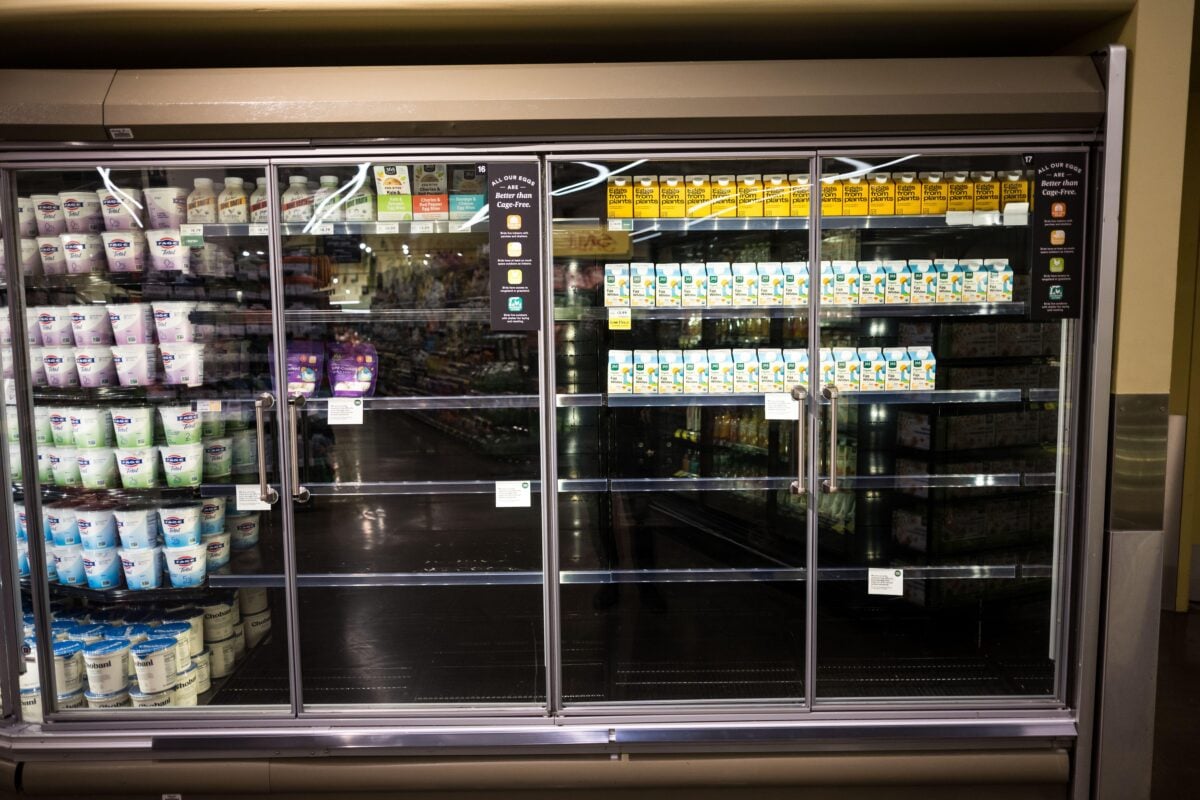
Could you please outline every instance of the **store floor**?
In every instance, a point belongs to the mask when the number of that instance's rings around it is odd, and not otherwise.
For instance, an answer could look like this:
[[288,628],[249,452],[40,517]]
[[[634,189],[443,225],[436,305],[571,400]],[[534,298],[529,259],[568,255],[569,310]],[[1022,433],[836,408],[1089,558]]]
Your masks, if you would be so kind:
[[1164,612],[1161,620],[1154,740],[1154,755],[1152,791],[1152,800],[1174,800],[1178,798],[1195,797],[1200,793],[1200,711],[1200,609],[1194,608],[1188,613]]

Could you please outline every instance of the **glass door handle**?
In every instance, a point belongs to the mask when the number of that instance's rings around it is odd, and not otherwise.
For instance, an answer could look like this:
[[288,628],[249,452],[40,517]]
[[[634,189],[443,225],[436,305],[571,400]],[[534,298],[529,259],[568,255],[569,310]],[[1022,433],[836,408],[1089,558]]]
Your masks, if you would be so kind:
[[829,478],[825,485],[828,492],[833,493],[838,492],[837,477],[838,433],[838,404],[839,392],[835,385],[829,384],[822,389],[822,396],[829,401],[830,409],[830,422]]
[[798,402],[797,431],[796,447],[797,455],[797,481],[791,485],[791,493],[797,495],[806,495],[805,464],[806,443],[805,438],[805,419],[807,411],[807,390],[800,386],[792,387],[791,394],[792,398]]
[[302,395],[289,396],[288,402],[290,447],[291,453],[291,489],[292,497],[299,502],[307,502],[310,498],[310,493],[308,489],[300,484],[300,458],[298,444],[298,409],[306,404],[306,398]]
[[265,412],[274,407],[275,401],[272,394],[264,392],[257,397],[254,403],[256,420],[257,446],[257,452],[259,475],[260,501],[273,505],[279,498],[278,494],[268,483],[266,460],[266,435]]

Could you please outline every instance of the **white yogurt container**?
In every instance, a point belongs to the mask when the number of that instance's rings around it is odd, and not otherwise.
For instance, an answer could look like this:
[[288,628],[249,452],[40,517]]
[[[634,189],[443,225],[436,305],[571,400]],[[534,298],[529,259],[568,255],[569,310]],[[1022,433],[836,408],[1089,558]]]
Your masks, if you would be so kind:
[[82,546],[88,550],[104,549],[115,547],[117,539],[116,528],[113,511],[109,508],[104,506],[82,506],[75,510],[77,524]]
[[128,695],[133,708],[146,708],[169,707],[173,704],[174,691],[173,687],[159,692],[150,693],[144,692],[137,688],[130,688]]
[[[166,445],[159,448],[167,486],[172,488],[195,487],[201,485],[203,462],[203,444],[184,444],[182,445]],[[197,506],[197,535],[198,529],[199,510]]]
[[198,303],[183,301],[159,301],[153,303],[153,316],[159,343],[189,343],[194,341],[194,327],[190,316],[197,310]]
[[83,550],[81,544],[73,544],[69,545],[58,545],[46,548],[52,551],[54,564],[57,572],[59,583],[66,585],[82,585],[86,583],[86,577],[83,565]]
[[151,446],[138,448],[116,448],[117,467],[124,488],[128,489],[137,488],[152,488],[158,485],[158,478],[159,460],[157,447]]
[[20,693],[21,718],[24,722],[38,724],[43,723],[43,713],[41,701],[41,691],[38,686],[22,687]]
[[202,535],[202,543],[205,547],[207,558],[207,569],[210,573],[225,566],[229,563],[231,554],[230,540],[231,536],[228,532],[222,531]]
[[52,432],[50,424],[50,412],[48,407],[39,406],[34,408],[34,418],[35,440],[40,445],[49,444],[52,440]]
[[111,347],[104,345],[76,347],[74,353],[76,371],[80,385],[85,388],[97,388],[117,385],[118,381]]
[[59,235],[41,236],[36,238],[37,249],[43,276],[61,275],[66,274],[67,268],[65,256]]
[[91,233],[67,233],[60,236],[62,250],[68,274],[89,274],[95,272],[104,272],[106,265],[103,240],[99,234]]
[[180,707],[196,706],[198,702],[197,697],[198,693],[197,688],[199,673],[198,669],[189,662],[188,668],[177,676],[177,682],[173,701],[175,706]]
[[9,442],[10,473],[11,482],[21,482],[23,477],[22,472],[22,464],[19,443]]
[[30,379],[33,386],[38,387],[43,387],[47,386],[47,381],[44,364],[44,359],[45,348],[41,346],[29,345],[30,361],[29,365],[30,373]]
[[83,564],[88,586],[93,589],[102,590],[117,588],[121,586],[121,566],[116,547],[94,550],[83,549]]
[[112,358],[117,381],[122,386],[144,386],[156,383],[160,361],[157,349],[154,345],[120,345],[111,348]]
[[77,447],[55,447],[48,450],[51,471],[54,485],[60,487],[77,487],[82,485],[77,456]]
[[48,422],[51,432],[51,440],[54,445],[63,446],[74,446],[74,431],[71,421],[71,415],[75,409],[68,407],[56,407],[48,407]]
[[130,701],[129,693],[126,688],[109,694],[98,694],[92,691],[85,691],[84,695],[88,708],[93,709],[108,709],[130,707]]
[[150,344],[155,343],[155,330],[152,304],[148,303],[128,303],[124,304],[110,304],[106,306],[115,344],[119,345]]
[[163,548],[163,555],[167,565],[172,586],[176,588],[195,588],[202,585],[206,574],[207,556],[203,543],[176,548]]
[[246,652],[246,640],[244,632],[245,625],[244,621],[234,624],[234,635],[233,633],[235,659],[241,660]]
[[[37,306],[26,307],[25,313],[26,329],[26,336],[28,343],[32,346],[41,346],[42,344],[39,317],[40,317],[41,307]],[[34,360],[35,356],[31,355],[31,360]]]
[[113,439],[110,412],[106,409],[95,407],[77,407],[69,410],[68,416],[71,427],[73,445],[82,448],[112,447]]
[[20,258],[22,271],[25,276],[36,276],[41,266],[41,259],[36,238],[22,238],[20,241]]
[[18,221],[18,225],[19,235],[23,237],[32,237],[37,235],[37,225],[34,201],[29,197],[17,197]]
[[67,640],[53,642],[54,668],[54,676],[56,691],[60,694],[68,694],[78,691],[82,688],[83,668],[83,663],[82,653],[85,645],[78,641]]
[[37,318],[40,332],[41,344],[48,347],[74,346],[74,338],[70,313],[67,306],[42,306],[37,308]]
[[136,230],[142,227],[141,219],[144,206],[141,192],[138,188],[114,187],[112,189],[102,188],[97,191],[105,229],[112,232]]
[[[176,682],[177,671],[176,666],[176,652],[177,644],[174,638],[164,637],[155,637],[132,647],[132,651],[139,690],[139,694],[157,694],[172,689]],[[130,699],[134,699],[132,691]]]
[[247,471],[255,471],[257,467],[257,435],[255,430],[239,430],[232,433],[232,461],[235,466],[234,472],[238,472],[237,466],[242,465],[251,467]]
[[51,387],[58,388],[70,388],[79,386],[79,377],[75,362],[75,348],[62,346],[48,346],[43,349],[42,362],[45,372],[47,384]]
[[206,648],[198,653],[194,654],[192,660],[192,664],[196,668],[197,674],[196,691],[198,695],[206,692],[211,689],[211,678],[210,651]]
[[95,233],[101,231],[104,227],[98,194],[90,191],[79,191],[77,192],[62,192],[58,194],[65,222],[66,232],[75,233]]
[[204,645],[204,629],[205,611],[201,606],[190,605],[183,608],[172,610],[164,614],[164,622],[180,622],[189,625],[189,644],[191,655],[200,652]]
[[227,499],[223,497],[208,497],[201,500],[201,534],[205,535],[224,531],[227,503]]
[[107,639],[87,645],[83,651],[83,658],[89,691],[101,694],[110,694],[127,689],[129,669],[130,642],[124,639]]
[[146,209],[146,223],[148,227],[157,229],[170,228],[177,228],[186,221],[186,203],[187,193],[184,189],[177,187],[155,187],[144,189],[144,194]]
[[271,617],[270,610],[266,609],[255,614],[245,617],[242,622],[247,647],[253,647],[263,640],[271,629]]
[[160,588],[162,581],[161,549],[152,545],[138,548],[123,548],[118,551],[127,586],[132,591],[139,591]]
[[248,512],[239,511],[227,513],[227,521],[226,528],[232,537],[230,545],[233,551],[246,550],[252,548],[258,544],[260,536],[260,512]]
[[204,379],[204,360],[205,348],[203,344],[186,343],[164,344],[159,347],[163,373],[163,383],[169,385],[202,386]]
[[173,638],[176,643],[176,664],[186,667],[190,666],[191,652],[191,626],[185,622],[168,622],[158,627],[155,632],[156,638]]
[[201,414],[190,405],[180,405],[176,406],[160,406],[158,410],[162,421],[166,442],[170,445],[195,444],[201,442],[202,427],[201,420]]
[[232,604],[225,600],[217,600],[206,604],[203,608],[203,637],[205,642],[219,641],[230,638],[233,634],[234,616]]
[[83,688],[71,693],[59,695],[56,702],[56,707],[59,711],[85,708],[84,695]]
[[109,319],[109,311],[105,304],[69,305],[67,311],[71,324],[72,329],[73,343],[78,347],[101,345],[110,345],[114,344],[112,328]]
[[92,489],[103,489],[118,488],[120,482],[117,469],[114,448],[103,448],[78,449],[76,457],[80,478],[81,485],[85,488]]
[[152,268],[156,271],[185,272],[189,266],[190,254],[189,249],[183,246],[179,229],[168,229],[148,230],[146,234],[148,251]]
[[214,482],[218,479],[230,476],[232,472],[233,441],[232,437],[217,437],[204,441],[203,474],[205,481]]
[[43,506],[43,515],[46,529],[49,533],[52,541],[57,545],[80,544],[81,542],[77,525],[76,515],[74,507],[61,503]]
[[146,256],[146,241],[139,232],[123,231],[107,231],[101,234],[103,242],[106,261],[110,272],[117,273],[142,272],[145,268]]
[[148,446],[154,443],[153,407],[114,407],[111,412],[111,416],[116,445],[123,448]]
[[162,507],[158,509],[160,527],[166,547],[171,548],[183,547],[199,543],[201,538],[200,519],[200,504],[196,503]]
[[84,645],[99,641],[104,638],[105,626],[104,624],[81,621],[68,629],[68,640],[78,642]]
[[156,547],[157,541],[157,512],[150,508],[127,508],[125,509],[114,509],[113,514],[118,537],[123,548],[129,550],[136,550]]
[[241,616],[245,617],[269,608],[268,594],[266,588],[256,587],[246,587],[238,590],[238,598]]
[[33,207],[37,232],[41,236],[57,236],[67,231],[66,221],[59,196],[55,194],[36,194],[31,196]]
[[208,648],[210,655],[210,674],[213,679],[223,678],[231,673],[235,665],[236,659],[234,638],[231,636],[226,639],[208,643]]

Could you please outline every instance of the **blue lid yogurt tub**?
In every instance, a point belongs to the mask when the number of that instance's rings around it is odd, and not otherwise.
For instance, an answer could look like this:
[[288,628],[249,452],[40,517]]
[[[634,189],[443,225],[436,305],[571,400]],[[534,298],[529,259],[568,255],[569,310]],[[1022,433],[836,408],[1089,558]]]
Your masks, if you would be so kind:
[[187,669],[178,674],[173,700],[174,706],[197,706],[197,686],[199,675],[198,668],[189,662]]
[[41,689],[37,686],[21,687],[20,694],[21,715],[24,722],[39,724],[43,722],[43,713],[41,701]]
[[84,692],[81,688],[77,690],[66,694],[58,694],[56,705],[58,710],[80,709],[85,707],[84,698]]
[[54,641],[53,646],[55,687],[59,695],[65,695],[74,693],[82,688],[83,665],[81,656],[84,646],[80,641]]
[[130,705],[130,697],[129,690],[125,689],[107,694],[101,694],[88,690],[83,693],[85,699],[88,707],[92,709],[105,709],[127,707]]
[[145,708],[168,707],[172,705],[174,693],[173,686],[166,689],[154,692],[145,692],[138,688],[130,688],[128,692],[128,698],[133,708]]
[[[176,662],[177,643],[174,638],[156,637],[136,645],[132,648],[138,685],[141,693],[153,695],[172,689],[175,685],[177,672]],[[131,693],[134,705],[138,707],[138,702]]]
[[107,639],[85,646],[83,654],[84,665],[89,689],[94,692],[109,694],[125,689],[128,683],[130,647],[129,639]]

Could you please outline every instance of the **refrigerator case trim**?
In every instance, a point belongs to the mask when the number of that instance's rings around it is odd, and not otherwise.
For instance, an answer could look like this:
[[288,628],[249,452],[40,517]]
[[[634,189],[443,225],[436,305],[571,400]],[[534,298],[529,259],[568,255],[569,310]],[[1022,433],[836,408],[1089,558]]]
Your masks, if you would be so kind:
[[544,654],[545,711],[551,716],[561,713],[563,706],[562,673],[562,649],[558,509],[557,422],[558,416],[555,348],[553,224],[552,166],[544,160],[541,164],[542,195],[543,265],[542,285],[543,321],[538,334],[542,372],[540,384],[542,471],[541,481],[545,490],[541,492],[543,544]]

